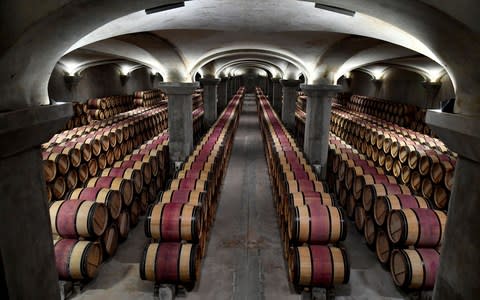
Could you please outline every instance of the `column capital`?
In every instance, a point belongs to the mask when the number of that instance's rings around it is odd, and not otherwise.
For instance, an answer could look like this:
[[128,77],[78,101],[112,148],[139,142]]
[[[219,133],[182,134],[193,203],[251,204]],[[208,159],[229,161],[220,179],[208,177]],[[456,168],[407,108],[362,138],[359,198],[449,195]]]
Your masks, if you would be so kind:
[[68,120],[73,114],[72,103],[62,103],[62,104],[35,106],[8,112],[0,113],[0,157],[6,157],[23,151],[30,148],[36,147],[45,142],[54,134],[63,128]]
[[217,78],[202,78],[201,80],[200,78],[200,83],[205,86],[205,85],[209,86],[214,85],[216,86],[217,85],[220,83],[221,79]]
[[192,94],[195,89],[199,87],[199,83],[197,82],[192,83],[174,82],[166,82],[160,84],[160,88],[164,90],[165,90],[166,94],[169,95],[187,95]]
[[338,85],[318,84],[313,85],[301,84],[300,86],[303,92],[309,97],[315,97],[319,95],[325,95],[330,96],[334,95],[339,92],[343,89],[342,86]]
[[480,131],[478,130],[480,127],[480,121],[479,117],[467,115],[441,112],[440,110],[427,110],[426,122],[440,138],[451,150],[457,152],[459,155],[480,163]]
[[300,80],[287,80],[281,79],[280,82],[281,83],[283,87],[299,87],[301,82]]

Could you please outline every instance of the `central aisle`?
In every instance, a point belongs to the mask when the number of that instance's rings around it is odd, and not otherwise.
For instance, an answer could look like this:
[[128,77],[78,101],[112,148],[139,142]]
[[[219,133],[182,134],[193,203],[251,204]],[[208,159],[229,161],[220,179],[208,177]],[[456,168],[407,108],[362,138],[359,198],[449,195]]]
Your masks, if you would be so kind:
[[187,299],[300,299],[299,295],[292,293],[288,284],[287,273],[282,251],[280,237],[270,187],[270,183],[264,153],[262,136],[260,131],[254,94],[246,94],[238,128],[235,135],[232,153],[219,198],[219,204],[214,225],[210,235],[206,257],[203,262],[200,279],[195,290],[187,295]]

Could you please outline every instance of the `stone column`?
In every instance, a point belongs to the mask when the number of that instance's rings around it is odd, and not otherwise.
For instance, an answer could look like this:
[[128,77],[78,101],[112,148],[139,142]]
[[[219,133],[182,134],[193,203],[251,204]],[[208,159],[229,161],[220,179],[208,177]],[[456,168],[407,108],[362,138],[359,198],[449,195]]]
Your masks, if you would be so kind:
[[297,90],[300,84],[300,80],[280,80],[280,82],[283,87],[282,91],[283,95],[282,107],[281,114],[282,120],[284,124],[289,130],[293,130],[295,127],[295,114],[297,94]]
[[272,105],[275,111],[279,114],[281,113],[282,97],[282,88],[280,83],[280,79],[276,78],[273,78],[272,80],[273,84],[273,88]]
[[480,169],[480,118],[476,116],[470,116],[459,114],[443,113],[438,110],[429,110],[427,113],[426,122],[447,146],[453,151],[458,153],[453,187],[449,203],[447,224],[441,251],[440,264],[437,274],[433,297],[436,300],[465,299],[476,299],[480,293],[479,281],[480,259],[479,251],[480,247],[480,220],[479,216],[480,208],[480,183],[479,179]]
[[204,78],[199,81],[203,85],[204,93],[204,108],[205,112],[204,117],[204,124],[209,127],[216,121],[217,117],[217,87],[221,79],[213,78]]
[[329,135],[332,97],[342,89],[342,87],[337,85],[308,85],[302,84],[301,87],[308,99],[307,103],[306,112],[305,132],[303,149],[307,159],[315,167],[317,174],[322,181],[326,179],[326,168],[328,152]]
[[269,78],[268,81],[268,91],[269,99],[272,103],[273,99],[273,83],[272,78]]
[[73,110],[71,104],[57,104],[46,106],[34,106],[8,112],[0,113],[0,173],[2,177],[0,184],[1,199],[0,204],[0,218],[2,226],[0,244],[0,263],[4,277],[5,283],[0,294],[3,299],[60,299],[58,276],[55,266],[55,261],[46,191],[46,184],[43,173],[43,164],[41,154],[40,145],[48,140],[65,125],[69,117],[73,115]]
[[[426,94],[425,103],[425,108],[428,109],[435,109],[440,108],[438,103],[434,103],[435,98],[439,91],[441,87],[441,83],[439,82],[424,82],[423,85]],[[446,100],[448,99],[443,99]]]
[[171,162],[177,166],[189,156],[193,149],[193,132],[192,109],[192,95],[194,90],[199,86],[198,82],[193,83],[164,83],[160,86],[166,93],[168,97],[168,119],[169,141],[169,153]]
[[227,83],[228,78],[222,78],[220,83],[218,86],[218,95],[217,108],[217,112],[219,113],[224,110],[224,109],[227,105],[229,100],[227,88],[228,88]]

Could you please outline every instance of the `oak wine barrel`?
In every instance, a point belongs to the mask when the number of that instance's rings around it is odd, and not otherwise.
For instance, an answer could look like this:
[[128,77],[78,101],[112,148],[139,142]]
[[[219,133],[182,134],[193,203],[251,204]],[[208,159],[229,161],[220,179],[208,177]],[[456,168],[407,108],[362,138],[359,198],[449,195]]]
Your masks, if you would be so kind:
[[377,258],[380,262],[382,264],[388,267],[389,267],[388,262],[389,264],[391,252],[393,249],[392,245],[389,239],[387,233],[383,230],[385,229],[379,229],[377,232],[375,243],[375,251]]
[[64,200],[60,201],[56,201],[51,204],[49,210],[52,233],[64,238],[93,237],[97,237],[103,234],[107,226],[108,218],[108,212],[103,204],[84,200]]
[[140,194],[142,190],[143,186],[143,177],[141,172],[132,168],[128,168],[122,167],[120,168],[109,168],[105,169],[101,172],[100,177],[109,176],[115,177],[119,177],[130,180],[133,184],[134,189],[136,194]]
[[100,241],[104,255],[104,258],[113,256],[118,248],[119,242],[119,230],[117,224],[113,221],[106,229],[103,235],[101,236]]
[[202,232],[202,222],[201,209],[200,207],[188,204],[176,203],[159,203],[151,206],[147,209],[145,224],[145,235],[150,238],[164,242],[175,242],[186,241],[197,242]]
[[434,288],[437,271],[439,266],[440,254],[434,249],[395,249],[391,256],[390,269],[393,280],[396,285],[404,289],[411,290],[431,290]]
[[392,194],[411,194],[410,190],[407,186],[403,185],[399,185],[394,183],[392,184],[389,183],[385,184],[378,184],[368,185],[364,188],[362,196],[362,202],[364,208],[367,212],[371,210],[374,204],[379,197],[383,197]]
[[126,210],[122,210],[122,211],[116,221],[117,226],[118,228],[118,232],[120,241],[122,241],[126,240],[130,231],[130,213]]
[[152,243],[145,246],[140,263],[140,279],[161,283],[180,284],[184,286],[189,290],[192,289],[195,282],[199,276],[200,255],[198,246],[188,243]]
[[97,275],[98,268],[102,261],[102,254],[99,244],[88,241],[81,241],[74,239],[62,239],[54,241],[55,261],[56,268],[60,280],[84,280],[93,278]]
[[343,249],[337,247],[318,245],[310,245],[306,246],[294,247],[290,249],[289,258],[289,273],[290,281],[296,286],[307,286],[330,287],[348,282],[350,274],[350,267],[347,255]]
[[387,221],[387,232],[390,239],[395,245],[414,246],[417,248],[435,248],[441,244],[445,228],[447,217],[446,213],[442,211],[424,208],[408,208],[410,209],[394,210],[391,212]]

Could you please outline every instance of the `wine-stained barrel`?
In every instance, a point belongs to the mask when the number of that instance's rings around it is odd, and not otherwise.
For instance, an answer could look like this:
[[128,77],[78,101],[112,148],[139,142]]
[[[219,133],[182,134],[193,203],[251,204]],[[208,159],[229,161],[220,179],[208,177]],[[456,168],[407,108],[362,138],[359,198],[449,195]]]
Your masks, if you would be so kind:
[[152,243],[145,246],[140,263],[140,275],[141,279],[160,283],[181,284],[188,289],[193,287],[198,277],[199,273],[200,254],[198,246],[190,243]]
[[385,229],[379,229],[376,234],[375,246],[375,250],[377,258],[382,264],[388,267],[389,265],[390,258],[393,247],[389,239],[387,233],[383,230]]
[[334,206],[334,200],[332,195],[327,193],[310,191],[304,192],[298,192],[290,193],[288,197],[289,207],[290,208],[297,206],[307,205],[316,203],[329,206]]
[[119,177],[130,180],[133,184],[136,194],[140,194],[142,190],[143,186],[143,176],[141,172],[132,168],[126,168],[122,167],[120,168],[108,168],[103,170],[100,175],[101,177],[108,176]]
[[134,190],[132,182],[130,180],[119,177],[107,176],[103,177],[96,177],[92,178],[87,182],[86,187],[99,187],[106,188],[114,190],[119,191],[122,197],[123,204],[129,207],[133,200]]
[[79,237],[94,238],[102,235],[107,226],[108,218],[108,212],[103,204],[84,200],[63,200],[61,201],[56,201],[51,204],[49,209],[52,233],[64,238],[77,238]]
[[152,176],[156,177],[159,171],[159,164],[158,159],[154,156],[142,154],[129,154],[131,155],[126,155],[123,160],[126,161],[131,160],[135,161],[139,161],[150,164]]
[[390,212],[395,209],[410,208],[430,208],[430,204],[425,198],[418,196],[402,194],[398,194],[396,195],[388,195],[384,197],[380,198],[379,197],[375,203],[374,210],[374,219],[377,225],[382,226],[384,225]]
[[44,163],[43,167],[44,169],[44,175],[47,182],[53,181],[57,174],[57,173],[63,175],[67,174],[67,173],[70,168],[70,161],[67,155],[60,153],[42,152],[42,156]]
[[396,285],[404,289],[411,290],[432,290],[435,284],[435,279],[439,265],[440,255],[436,249],[423,248],[421,249],[396,249],[392,252],[390,264],[390,269],[393,280]]
[[89,241],[81,241],[74,239],[62,239],[54,241],[55,261],[56,267],[60,280],[84,280],[93,278],[97,275],[98,268],[102,261],[102,252],[98,243],[94,243]]
[[378,184],[368,185],[364,188],[363,192],[362,199],[363,206],[366,211],[370,211],[372,208],[377,198],[389,195],[390,194],[411,194],[410,190],[407,186],[403,185],[399,185],[394,183],[387,183],[385,184]]
[[369,215],[367,215],[365,219],[364,228],[364,237],[368,247],[369,246],[372,250],[374,248],[376,239],[377,231],[377,227],[376,227],[374,219]]
[[130,226],[131,228],[130,221],[130,212],[126,210],[122,210],[122,211],[116,221],[118,228],[119,238],[121,241],[126,240],[130,231]]
[[313,204],[294,207],[291,209],[290,216],[288,221],[289,235],[291,242],[296,243],[323,244],[334,243],[345,239],[346,235],[346,226],[344,214],[341,208],[322,205],[318,204]]
[[447,217],[446,213],[442,211],[425,208],[408,208],[410,209],[394,210],[391,212],[387,221],[387,230],[390,240],[395,244],[405,246],[414,246],[417,248],[435,248],[441,244],[445,228]]
[[186,241],[197,242],[202,231],[202,222],[201,209],[200,207],[188,204],[176,203],[159,203],[151,206],[150,205],[147,211],[145,223],[145,236],[164,242],[175,242]]
[[52,183],[48,184],[50,188],[54,199],[61,199],[65,194],[67,189],[67,185],[64,177],[62,176],[57,176]]
[[107,208],[112,219],[117,219],[120,213],[122,206],[122,199],[120,193],[117,191],[105,188],[97,187],[89,187],[85,188],[79,188],[74,190],[69,194],[67,198],[70,199],[86,200],[104,204]]
[[296,286],[307,286],[330,287],[348,282],[350,273],[350,265],[346,254],[344,250],[337,247],[318,245],[310,245],[306,246],[295,247],[291,248],[289,256],[289,271],[290,281]]
[[185,189],[190,190],[194,190],[207,191],[208,186],[208,182],[200,179],[182,178],[184,179],[174,179],[170,181],[169,185],[169,189],[176,190]]
[[73,167],[77,167],[81,164],[82,158],[80,150],[70,147],[54,146],[47,149],[46,152],[57,153],[64,154],[68,156],[70,163]]

